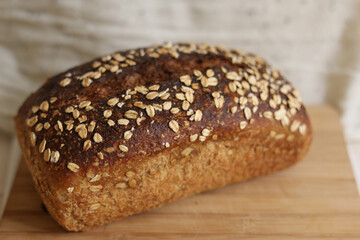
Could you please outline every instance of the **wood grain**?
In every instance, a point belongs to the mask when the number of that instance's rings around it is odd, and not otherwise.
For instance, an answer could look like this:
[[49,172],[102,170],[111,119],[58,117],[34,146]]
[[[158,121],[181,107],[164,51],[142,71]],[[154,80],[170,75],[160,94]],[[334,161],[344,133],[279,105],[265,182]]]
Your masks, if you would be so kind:
[[21,163],[0,228],[0,239],[101,239],[256,239],[360,239],[360,199],[357,192],[353,175],[347,155],[338,114],[330,108],[325,106],[318,106],[308,108],[314,129],[314,140],[311,150],[305,159],[295,166],[284,171],[243,183],[236,184],[190,197],[156,210],[130,217],[120,221],[82,233],[67,233],[42,209],[40,199],[36,193],[30,176],[24,162]]

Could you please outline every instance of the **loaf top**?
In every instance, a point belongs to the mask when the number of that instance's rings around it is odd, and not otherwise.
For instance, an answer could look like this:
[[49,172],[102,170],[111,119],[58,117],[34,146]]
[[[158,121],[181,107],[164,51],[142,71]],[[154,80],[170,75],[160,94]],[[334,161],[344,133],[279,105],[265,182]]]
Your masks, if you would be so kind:
[[[125,162],[154,154],[167,148],[197,141],[205,141],[212,139],[236,137],[230,134],[221,134],[225,131],[230,132],[235,128],[245,131],[249,128],[255,128],[271,122],[289,130],[295,134],[287,136],[270,132],[276,138],[288,137],[290,142],[295,136],[307,135],[307,117],[298,92],[290,84],[279,72],[257,56],[240,51],[206,44],[182,43],[174,44],[166,43],[146,48],[117,52],[94,60],[69,70],[47,80],[41,88],[27,99],[20,109],[16,118],[17,127],[24,135],[25,141],[43,160],[50,172],[66,171],[70,174],[85,171],[90,167],[99,167],[112,165],[117,161]],[[188,155],[185,149],[181,154]]]

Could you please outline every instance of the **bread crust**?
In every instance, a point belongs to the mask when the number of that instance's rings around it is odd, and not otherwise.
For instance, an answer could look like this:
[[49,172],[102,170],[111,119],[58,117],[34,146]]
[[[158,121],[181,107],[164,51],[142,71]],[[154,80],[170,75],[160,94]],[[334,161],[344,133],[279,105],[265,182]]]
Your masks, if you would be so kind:
[[76,67],[47,80],[45,84],[25,101],[15,118],[18,138],[26,161],[34,180],[37,190],[50,213],[66,230],[81,231],[131,215],[145,211],[193,194],[263,175],[288,167],[301,159],[309,149],[312,137],[310,121],[298,93],[280,73],[258,57],[251,54],[203,44],[182,43],[176,44],[167,43],[162,45],[114,53]]

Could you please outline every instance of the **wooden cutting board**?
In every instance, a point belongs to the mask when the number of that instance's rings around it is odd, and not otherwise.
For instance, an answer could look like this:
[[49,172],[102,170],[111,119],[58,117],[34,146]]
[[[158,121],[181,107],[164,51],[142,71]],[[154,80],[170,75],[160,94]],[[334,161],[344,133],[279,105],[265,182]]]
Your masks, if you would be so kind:
[[230,239],[340,239],[360,239],[360,201],[344,142],[338,114],[331,108],[325,106],[309,107],[311,118],[314,130],[314,140],[310,151],[306,158],[294,167],[271,175],[246,182],[235,184],[187,198],[153,211],[126,218],[115,223],[100,227],[87,232],[79,233],[67,233],[46,213],[42,207],[40,199],[35,191],[31,178],[23,161],[21,164],[0,227],[0,239],[89,239]]

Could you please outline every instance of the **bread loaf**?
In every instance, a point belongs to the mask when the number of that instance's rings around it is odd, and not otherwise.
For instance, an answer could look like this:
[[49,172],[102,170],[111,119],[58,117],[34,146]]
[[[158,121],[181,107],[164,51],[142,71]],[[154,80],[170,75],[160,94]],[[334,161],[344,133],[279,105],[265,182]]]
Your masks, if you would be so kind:
[[193,194],[264,175],[289,167],[305,155],[311,143],[312,133],[308,116],[298,93],[280,73],[257,56],[236,50],[203,44],[186,43],[166,44],[119,52],[99,58],[71,69],[47,80],[43,86],[26,100],[15,118],[18,138],[26,161],[38,191],[49,212],[60,225],[71,231],[81,231],[131,215],[155,208]]

